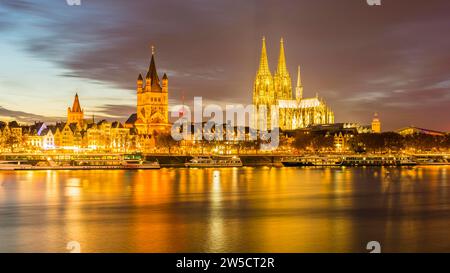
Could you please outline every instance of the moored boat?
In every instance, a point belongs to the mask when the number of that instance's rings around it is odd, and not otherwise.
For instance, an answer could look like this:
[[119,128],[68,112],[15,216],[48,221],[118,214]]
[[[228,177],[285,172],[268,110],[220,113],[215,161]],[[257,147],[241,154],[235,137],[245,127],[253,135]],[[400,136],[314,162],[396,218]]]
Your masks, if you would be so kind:
[[413,166],[418,164],[412,158],[405,156],[382,155],[354,155],[352,156],[347,156],[343,157],[343,161],[342,165],[345,166]]
[[56,163],[49,158],[46,162],[42,161],[35,165],[30,164],[25,162],[17,161],[0,161],[0,170],[98,170],[121,169],[129,170],[150,169],[160,169],[160,164],[157,162],[148,162],[140,160],[128,160],[109,162],[95,162],[95,165],[91,162],[73,162],[73,164]]
[[336,156],[331,156],[327,157],[326,156],[322,157],[292,157],[286,158],[281,161],[282,165],[286,167],[295,167],[314,166],[319,167],[334,166],[338,166],[342,165],[342,157]]
[[399,166],[414,166],[419,164],[416,161],[409,157],[401,157],[397,159],[396,165]]
[[20,161],[0,161],[0,170],[10,170],[27,169],[31,169],[33,166],[24,162]]
[[418,165],[450,165],[450,156],[448,155],[438,155],[440,154],[435,155],[431,154],[432,155],[426,154],[421,154],[416,155],[413,155],[414,160],[416,161]]
[[237,167],[241,167],[243,166],[242,162],[240,158],[235,156],[229,157],[231,156],[213,156],[215,157],[207,156],[201,156],[199,157],[195,157],[185,164],[185,167],[192,168],[214,168]]
[[283,166],[290,167],[297,166],[295,167],[308,166],[324,167],[333,166],[413,166],[418,164],[413,158],[407,156],[377,155],[349,155],[347,156],[307,156],[291,157],[283,159],[281,162]]
[[283,166],[288,167],[298,167],[313,166],[312,162],[307,159],[309,158],[305,157],[302,157],[298,156],[300,157],[293,157],[283,158],[281,162]]

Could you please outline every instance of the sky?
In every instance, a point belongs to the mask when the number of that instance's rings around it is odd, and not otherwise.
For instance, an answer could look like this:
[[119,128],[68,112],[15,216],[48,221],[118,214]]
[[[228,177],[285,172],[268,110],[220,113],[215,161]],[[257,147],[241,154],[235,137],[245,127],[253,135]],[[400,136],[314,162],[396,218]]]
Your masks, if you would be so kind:
[[355,122],[369,124],[375,111],[379,114],[384,130],[395,130],[410,125],[450,132],[450,0],[381,0],[381,6],[368,6],[365,0],[188,0],[150,0],[134,1],[112,0],[81,0],[81,6],[69,6],[65,0],[0,0],[0,120],[16,119],[23,122],[63,120],[76,92],[78,92],[85,115],[111,119],[124,120],[135,111],[137,75],[147,71],[151,55],[150,46],[155,46],[157,68],[161,78],[164,72],[169,76],[169,104],[174,105],[184,101],[189,104],[195,96],[202,96],[205,103],[229,104],[233,103],[250,104],[254,79],[257,71],[262,37],[266,37],[270,69],[276,70],[280,37],[284,38],[287,63],[294,85],[296,80],[296,67],[301,66],[305,97],[313,97],[317,92],[335,112],[336,122]]

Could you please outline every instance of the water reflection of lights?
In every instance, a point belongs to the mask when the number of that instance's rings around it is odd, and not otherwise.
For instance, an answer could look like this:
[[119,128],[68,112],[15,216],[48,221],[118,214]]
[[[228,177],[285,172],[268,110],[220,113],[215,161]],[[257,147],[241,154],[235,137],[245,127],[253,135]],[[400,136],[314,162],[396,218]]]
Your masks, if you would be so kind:
[[210,218],[209,231],[209,252],[215,252],[220,251],[223,246],[224,234],[224,223],[223,219],[221,202],[222,202],[221,176],[221,170],[214,170],[212,174],[213,176],[213,184],[211,198],[213,204]]
[[79,178],[68,178],[66,184],[66,196],[72,197],[76,197],[80,196],[81,192],[81,179]]
[[[250,252],[277,251],[282,252],[359,251],[360,245],[355,246],[355,234],[369,234],[386,240],[394,251],[409,251],[445,249],[445,228],[449,222],[445,217],[436,217],[436,213],[441,212],[448,199],[449,167],[427,167],[335,168],[262,168],[258,167],[215,169],[164,169],[156,171],[90,171],[86,172],[46,171],[34,171],[32,181],[28,172],[0,172],[0,184],[5,183],[4,187],[0,187],[0,206],[8,202],[11,206],[2,206],[1,220],[11,226],[11,232],[0,234],[0,250],[9,245],[24,251],[64,251],[67,241],[76,240],[82,243],[85,251],[132,252],[181,252],[185,251],[212,252]],[[33,243],[32,233],[40,233],[42,240],[37,244]],[[368,208],[379,211],[369,218],[365,214]],[[26,204],[38,204],[46,209],[38,210]],[[428,238],[420,246],[416,243],[423,237]],[[397,217],[401,213],[407,213],[409,217]],[[334,243],[325,245],[316,244],[325,241]],[[18,214],[9,213],[12,208]],[[21,218],[27,221],[25,226]]]
[[220,170],[214,170],[213,173],[213,192],[218,193],[216,192],[220,192],[221,188],[220,182],[221,182],[220,174]]
[[5,189],[6,183],[7,182],[4,182],[3,174],[1,172],[0,175],[0,195],[1,199],[4,199],[3,193]]
[[46,193],[47,197],[49,197],[56,196],[58,192],[58,172],[48,170],[50,171],[46,171]]

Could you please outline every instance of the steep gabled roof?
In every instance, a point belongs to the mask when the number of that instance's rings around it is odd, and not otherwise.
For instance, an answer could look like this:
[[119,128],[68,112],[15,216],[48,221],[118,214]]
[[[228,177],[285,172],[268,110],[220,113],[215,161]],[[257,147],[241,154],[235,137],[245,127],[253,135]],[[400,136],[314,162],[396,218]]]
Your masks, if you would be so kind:
[[137,115],[135,112],[133,115],[132,113],[128,119],[127,119],[125,123],[128,124],[133,124],[131,125],[135,124],[135,123],[137,119]]
[[59,122],[61,123],[58,123],[55,125],[57,129],[59,129],[61,132],[63,130],[66,125],[67,124],[63,122]]
[[[55,134],[57,130],[57,129],[56,125],[48,125],[46,130],[48,130],[52,132],[52,134]],[[45,131],[44,129],[43,133]]]
[[78,124],[76,123],[72,123],[67,126],[71,129],[71,130],[74,134],[76,132],[78,128]]
[[116,121],[114,122],[113,122],[111,127],[114,128],[124,128],[123,124],[120,122]]
[[108,122],[104,119],[100,121],[97,123],[97,126],[101,126],[101,125],[106,123]]
[[74,112],[82,112],[78,96],[78,94],[76,94],[75,97],[73,105],[71,111]]

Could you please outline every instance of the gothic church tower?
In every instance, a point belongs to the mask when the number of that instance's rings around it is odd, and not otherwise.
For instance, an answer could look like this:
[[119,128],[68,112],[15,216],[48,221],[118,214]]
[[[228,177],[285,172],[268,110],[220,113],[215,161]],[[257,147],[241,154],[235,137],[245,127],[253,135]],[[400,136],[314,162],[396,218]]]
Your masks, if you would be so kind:
[[144,135],[154,134],[154,132],[166,132],[170,126],[168,114],[168,78],[166,74],[163,75],[162,81],[160,81],[157,71],[155,61],[154,50],[152,47],[152,55],[149,67],[145,79],[145,85],[144,80],[140,73],[137,80],[137,118],[135,124],[139,134]]
[[76,123],[81,126],[83,125],[84,119],[84,112],[81,108],[78,96],[76,93],[72,108],[69,107],[67,113],[67,123],[71,124],[72,123]]

